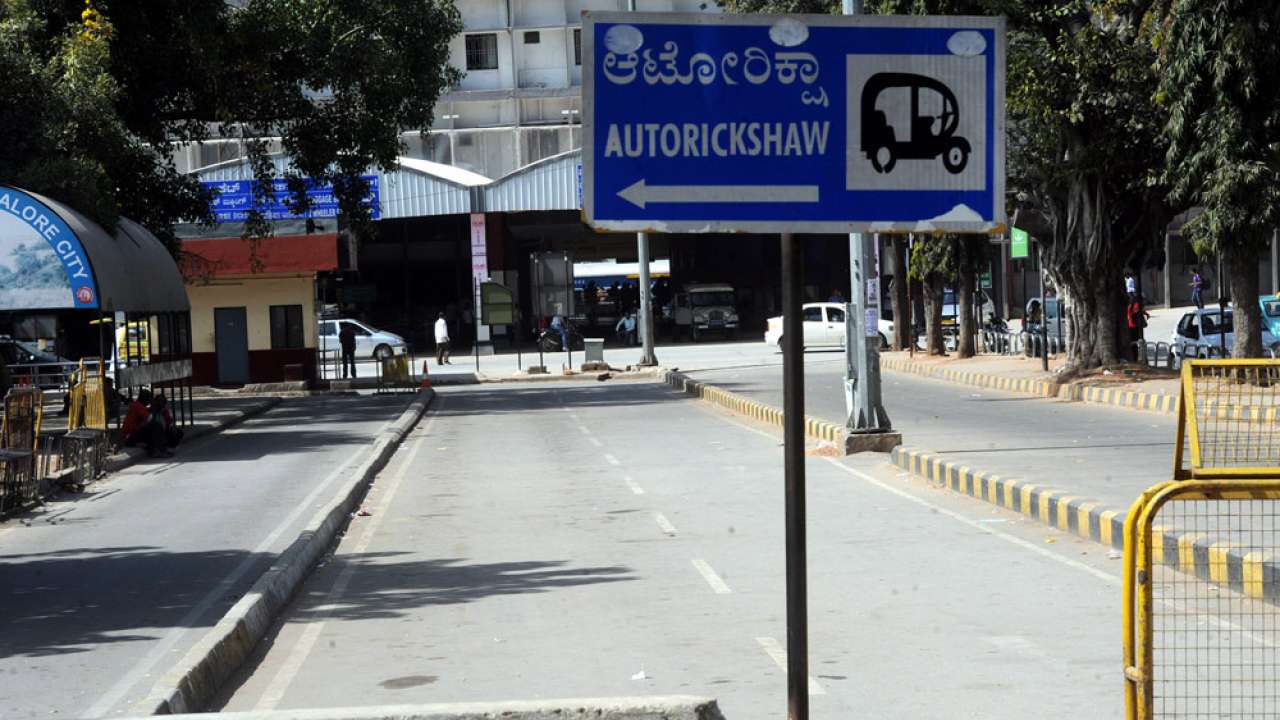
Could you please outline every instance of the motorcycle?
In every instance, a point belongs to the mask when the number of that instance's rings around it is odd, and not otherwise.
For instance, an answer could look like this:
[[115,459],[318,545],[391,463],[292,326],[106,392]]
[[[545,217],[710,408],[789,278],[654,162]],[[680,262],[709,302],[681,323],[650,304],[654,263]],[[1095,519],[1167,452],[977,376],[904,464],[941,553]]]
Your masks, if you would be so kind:
[[[545,352],[558,352],[564,350],[561,335],[558,330],[549,327],[538,333],[536,343]],[[570,323],[566,323],[565,329],[568,336],[571,349],[581,351],[584,346],[583,337],[576,327]]]

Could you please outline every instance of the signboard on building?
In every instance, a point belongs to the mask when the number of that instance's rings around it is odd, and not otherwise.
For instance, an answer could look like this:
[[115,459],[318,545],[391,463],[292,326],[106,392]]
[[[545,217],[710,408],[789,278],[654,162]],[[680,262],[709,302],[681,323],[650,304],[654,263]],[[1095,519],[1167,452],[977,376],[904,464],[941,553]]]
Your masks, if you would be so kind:
[[9,187],[0,187],[0,310],[71,309],[91,309],[100,307],[94,274],[88,256],[78,237],[57,213],[28,193]]
[[[336,218],[339,213],[338,201],[331,184],[318,183],[307,177],[307,195],[312,204],[306,213],[293,213],[286,204],[291,194],[285,179],[275,179],[268,194],[268,202],[256,204],[266,220],[309,218]],[[210,206],[216,222],[242,222],[248,219],[250,209],[255,206],[255,189],[259,182],[255,180],[227,180],[212,182],[205,182],[201,184],[215,194]],[[380,206],[378,177],[373,175],[361,176],[370,186],[364,203],[369,205],[373,220],[380,218]]]
[[481,321],[483,325],[510,325],[515,323],[515,302],[512,290],[496,282],[485,282],[480,285],[481,307]]
[[588,12],[584,16],[584,218],[594,228],[608,230],[807,232],[995,232],[1003,229],[1005,28],[1003,18],[851,16],[773,16]]
[[[470,213],[470,237],[471,271],[473,283],[473,307],[479,310],[481,306],[480,288],[489,278],[489,272],[487,260],[487,235],[485,217],[484,213]],[[489,341],[489,332],[487,327],[477,325],[477,341]]]
[[1024,230],[1014,227],[1010,231],[1011,244],[1010,257],[1015,259],[1028,257],[1028,233]]

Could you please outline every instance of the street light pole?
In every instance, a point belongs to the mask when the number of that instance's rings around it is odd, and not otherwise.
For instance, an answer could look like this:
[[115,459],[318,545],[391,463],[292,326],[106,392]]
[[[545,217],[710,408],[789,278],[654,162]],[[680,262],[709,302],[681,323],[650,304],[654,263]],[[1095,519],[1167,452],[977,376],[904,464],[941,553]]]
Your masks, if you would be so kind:
[[[654,327],[650,294],[651,286],[649,263],[650,265],[649,238],[647,232],[637,232],[638,280],[640,295],[638,326],[642,347],[642,356],[639,366],[652,367],[658,365],[654,343]],[[636,12],[636,0],[628,0],[627,7],[630,12]]]
[[[879,303],[879,274],[877,258],[877,241],[874,235],[859,233],[850,233],[849,241],[851,293],[846,316],[846,369],[845,384],[846,404],[848,413],[846,427],[852,432],[881,432],[891,430],[891,424],[881,402],[881,393],[878,333]],[[856,15],[862,12],[862,0],[842,0],[842,10],[845,15]]]

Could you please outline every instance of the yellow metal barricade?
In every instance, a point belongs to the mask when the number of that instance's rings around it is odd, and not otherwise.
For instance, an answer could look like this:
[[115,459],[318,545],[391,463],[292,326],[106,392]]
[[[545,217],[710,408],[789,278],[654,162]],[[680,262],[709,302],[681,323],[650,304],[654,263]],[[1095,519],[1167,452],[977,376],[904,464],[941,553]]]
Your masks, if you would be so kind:
[[69,390],[68,413],[68,431],[83,428],[107,430],[106,385],[101,358],[87,358],[97,361],[96,368],[86,368],[85,359],[81,361]]
[[1184,363],[1173,480],[1149,488],[1131,506],[1125,522],[1124,651],[1127,718],[1143,720],[1181,718],[1280,718],[1280,424],[1275,413],[1280,404],[1280,363],[1274,361],[1220,360]]

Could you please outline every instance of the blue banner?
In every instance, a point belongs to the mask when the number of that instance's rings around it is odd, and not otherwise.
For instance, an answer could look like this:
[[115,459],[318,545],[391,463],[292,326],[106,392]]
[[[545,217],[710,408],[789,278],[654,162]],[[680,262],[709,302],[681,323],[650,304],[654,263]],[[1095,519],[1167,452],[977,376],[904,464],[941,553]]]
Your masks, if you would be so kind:
[[29,194],[10,187],[0,187],[0,310],[24,310],[68,308],[91,309],[99,307],[99,299],[93,272],[88,255],[76,234],[57,213]]
[[[306,182],[306,192],[311,204],[306,213],[293,213],[286,203],[291,194],[286,181],[282,179],[273,180],[269,194],[269,203],[256,206],[267,220],[310,218],[335,218],[339,213],[338,201],[331,184],[320,184],[307,177]],[[256,180],[230,180],[201,183],[215,194],[210,206],[216,222],[242,222],[248,219],[249,212],[255,205]],[[372,219],[379,219],[380,212],[378,177],[373,175],[361,176],[369,184],[369,191],[364,201],[370,208]]]

